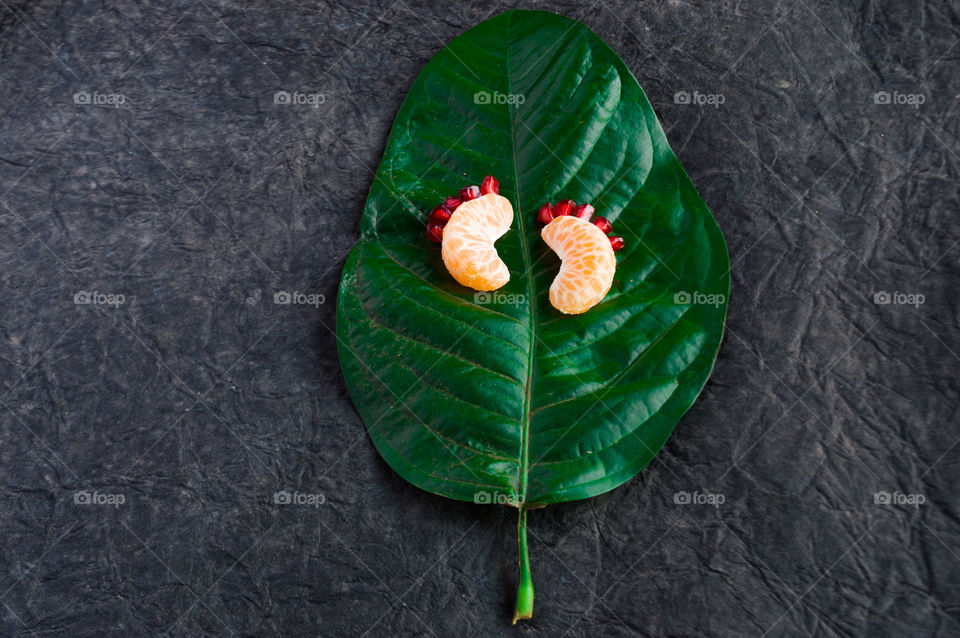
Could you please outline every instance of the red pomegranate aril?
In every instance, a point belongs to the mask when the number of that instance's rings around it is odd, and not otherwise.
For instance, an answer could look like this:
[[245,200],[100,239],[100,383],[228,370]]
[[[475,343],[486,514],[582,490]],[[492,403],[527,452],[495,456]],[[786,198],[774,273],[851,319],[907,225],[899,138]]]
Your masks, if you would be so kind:
[[553,213],[555,217],[571,215],[575,202],[569,199],[565,199],[557,203],[553,208]]
[[614,252],[621,250],[625,245],[623,238],[619,236],[610,236],[609,239]]
[[544,224],[549,224],[554,218],[552,208],[552,204],[548,202],[541,206],[538,212],[537,217],[538,221]]
[[443,206],[436,206],[431,212],[429,216],[430,221],[444,226],[451,217],[451,212]]
[[426,228],[426,231],[428,239],[433,242],[438,243],[442,242],[443,231],[443,227],[441,224],[433,222],[428,224]]
[[597,226],[600,230],[606,234],[609,234],[612,230],[612,225],[605,217],[599,216],[594,219],[592,223]]
[[475,199],[480,196],[480,188],[475,185],[471,185],[460,190],[459,195],[460,200],[463,202],[469,201]]
[[577,206],[574,210],[574,216],[589,222],[591,218],[595,211],[595,209],[592,205],[584,203]]
[[497,179],[492,176],[488,175],[483,180],[480,187],[480,194],[483,195],[492,193],[495,194],[499,194],[499,183]]
[[458,207],[462,204],[461,200],[455,197],[447,197],[442,206],[452,213],[457,207]]

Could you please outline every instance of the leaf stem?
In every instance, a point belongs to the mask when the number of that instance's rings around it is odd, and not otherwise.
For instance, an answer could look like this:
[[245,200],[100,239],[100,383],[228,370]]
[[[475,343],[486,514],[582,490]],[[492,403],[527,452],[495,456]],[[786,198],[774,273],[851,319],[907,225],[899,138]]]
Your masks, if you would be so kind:
[[519,619],[531,619],[533,611],[534,593],[531,574],[527,538],[527,510],[525,506],[520,506],[519,513],[517,531],[518,538],[519,568],[518,583],[515,610],[513,621],[514,626]]

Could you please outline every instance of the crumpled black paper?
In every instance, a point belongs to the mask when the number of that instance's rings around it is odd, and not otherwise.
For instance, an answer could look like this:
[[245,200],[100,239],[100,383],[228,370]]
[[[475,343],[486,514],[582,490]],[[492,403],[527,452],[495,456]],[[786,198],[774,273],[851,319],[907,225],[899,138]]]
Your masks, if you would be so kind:
[[622,56],[650,97],[672,144],[727,236],[734,269],[728,328],[713,377],[658,459],[637,478],[605,496],[530,513],[530,538],[536,596],[534,620],[510,629],[515,570],[514,511],[446,501],[405,484],[378,458],[345,391],[333,336],[336,287],[345,254],[357,237],[360,211],[397,108],[422,65],[450,39],[507,6],[482,3],[119,2],[105,4],[7,1],[0,11],[0,281],[0,416],[0,634],[7,636],[758,636],[954,636],[960,634],[960,534],[958,530],[958,188],[959,9],[950,3],[684,2],[520,3],[582,19]]

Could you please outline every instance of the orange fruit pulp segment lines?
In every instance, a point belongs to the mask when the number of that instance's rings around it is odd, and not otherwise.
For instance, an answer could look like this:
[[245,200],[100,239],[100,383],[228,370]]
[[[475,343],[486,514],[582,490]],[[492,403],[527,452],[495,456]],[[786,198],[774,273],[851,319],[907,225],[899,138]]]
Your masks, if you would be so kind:
[[556,309],[565,314],[582,314],[601,301],[612,286],[616,265],[616,261],[610,240],[598,226],[579,218],[570,216],[558,216],[542,229],[541,235],[549,247],[555,251],[561,260],[561,267],[549,289],[549,300]]
[[455,209],[443,230],[441,251],[444,264],[456,281],[463,285],[479,291],[493,291],[507,283],[510,278],[508,268],[498,255],[493,243],[508,231],[513,221],[514,214],[510,200],[495,193],[489,193],[463,203]]

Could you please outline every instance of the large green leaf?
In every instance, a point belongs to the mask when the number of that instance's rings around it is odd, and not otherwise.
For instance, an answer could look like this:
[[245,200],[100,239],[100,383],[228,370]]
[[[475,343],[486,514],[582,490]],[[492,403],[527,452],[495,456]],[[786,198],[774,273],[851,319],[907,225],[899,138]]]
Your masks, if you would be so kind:
[[[729,286],[727,250],[717,224],[674,155],[643,91],[619,57],[582,23],[546,12],[510,11],[486,21],[453,41],[429,62],[412,87],[397,116],[363,214],[360,239],[347,260],[341,282],[337,326],[341,362],[351,395],[379,452],[402,477],[425,490],[459,500],[506,502],[521,508],[591,497],[621,485],[649,463],[701,390],[713,366],[722,334]],[[488,301],[456,283],[443,266],[439,248],[424,237],[424,212],[465,184],[478,183],[485,174],[494,174],[516,210],[513,229],[496,243],[512,279]],[[547,291],[560,263],[539,236],[535,215],[541,203],[567,197],[594,205],[625,238],[613,287],[604,301],[583,315],[563,316],[548,303]]]

